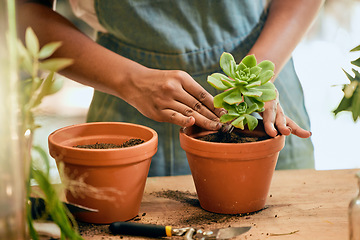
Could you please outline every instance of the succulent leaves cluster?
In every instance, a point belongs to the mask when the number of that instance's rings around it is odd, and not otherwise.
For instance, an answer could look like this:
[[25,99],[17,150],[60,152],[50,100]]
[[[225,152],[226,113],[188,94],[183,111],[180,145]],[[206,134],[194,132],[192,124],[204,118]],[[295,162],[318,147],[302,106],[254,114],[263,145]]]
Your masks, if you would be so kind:
[[214,97],[214,108],[224,108],[228,112],[220,117],[221,123],[230,123],[235,127],[243,129],[247,123],[249,130],[254,130],[258,124],[258,119],[252,115],[252,113],[264,111],[265,102],[276,99],[277,95],[275,85],[269,81],[274,75],[274,64],[270,61],[266,60],[258,63],[254,55],[249,55],[243,58],[239,64],[236,64],[234,57],[229,53],[225,52],[221,55],[220,62],[220,66],[225,74],[219,73],[215,73],[207,77],[208,83],[215,88],[224,91]]
[[[352,113],[353,121],[355,122],[359,119],[360,115],[360,75],[359,71],[352,68],[352,72],[354,73],[354,77],[350,74],[344,70],[343,70],[350,81],[350,83],[348,84],[344,84],[343,87],[344,96],[338,106],[333,112],[336,116],[339,112],[345,111],[349,111]],[[355,66],[360,67],[360,57],[350,63],[354,65]],[[350,52],[353,52],[360,51],[360,45],[351,50]]]

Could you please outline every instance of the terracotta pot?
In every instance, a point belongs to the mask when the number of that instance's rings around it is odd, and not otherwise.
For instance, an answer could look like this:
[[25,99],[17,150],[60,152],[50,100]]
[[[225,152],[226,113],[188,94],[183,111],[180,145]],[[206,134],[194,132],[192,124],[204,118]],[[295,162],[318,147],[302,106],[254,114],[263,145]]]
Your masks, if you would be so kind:
[[[158,137],[155,131],[147,127],[135,124],[114,122],[101,122],[97,123],[88,123],[75,125],[62,128],[50,134],[49,139],[49,149],[50,155],[56,159],[57,163],[64,163],[65,177],[64,182],[69,183],[69,190],[66,191],[66,197],[69,202],[99,210],[95,213],[91,212],[83,212],[74,214],[77,220],[91,223],[106,224],[116,221],[126,221],[138,215],[152,156],[156,153],[157,149]],[[144,143],[131,147],[111,149],[93,149],[75,148],[72,146],[100,143],[109,143],[120,144],[132,138],[139,138],[145,140]]]
[[[211,212],[227,214],[236,214],[254,212],[264,208],[268,193],[273,173],[276,165],[279,152],[284,146],[285,140],[285,136],[279,136],[270,139],[257,142],[247,143],[221,143],[207,142],[195,139],[210,133],[212,133],[194,126],[180,130],[180,142],[181,146],[186,152],[201,207],[206,210]],[[266,133],[259,127],[252,132],[256,135],[262,135]]]

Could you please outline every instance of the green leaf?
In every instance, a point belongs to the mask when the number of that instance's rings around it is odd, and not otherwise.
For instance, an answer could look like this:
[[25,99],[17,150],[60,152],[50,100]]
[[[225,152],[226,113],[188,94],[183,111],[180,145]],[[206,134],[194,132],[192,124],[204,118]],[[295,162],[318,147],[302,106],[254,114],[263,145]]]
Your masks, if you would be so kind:
[[29,53],[21,41],[19,39],[17,46],[19,57],[19,62],[21,66],[24,70],[30,74],[33,72],[33,62],[31,57]]
[[60,42],[54,42],[47,44],[41,48],[41,49],[39,53],[39,59],[44,59],[49,57],[63,44]]
[[33,108],[39,105],[40,105],[41,102],[44,96],[46,96],[48,91],[49,91],[53,82],[53,80],[54,72],[51,72],[47,77],[46,79],[42,81],[41,88],[31,97],[35,99],[32,102],[31,108]]
[[225,114],[220,117],[220,122],[225,123],[231,121],[237,117],[239,117],[239,114]]
[[354,92],[353,97],[353,99],[352,106],[351,106],[353,118],[353,119],[355,123],[360,115],[360,93],[359,88]]
[[274,71],[275,67],[274,63],[272,63],[272,62],[268,60],[263,60],[265,61],[260,62],[257,66],[262,68],[262,72],[264,72],[268,70]]
[[226,75],[231,76],[229,77],[235,78],[234,74],[235,72],[234,66],[235,67],[236,67],[236,63],[233,57],[230,53],[225,52],[221,55],[220,60],[220,66]]
[[39,66],[39,68],[43,70],[47,70],[53,72],[57,72],[69,66],[73,63],[73,59],[59,58],[53,58],[41,62]]
[[243,101],[243,97],[239,89],[234,89],[234,91],[225,97],[224,96],[223,101],[231,105],[234,104],[239,103]]
[[352,64],[356,66],[360,67],[360,58],[357,59],[353,61],[351,61],[351,65]]
[[262,68],[258,66],[255,66],[250,69],[250,74],[254,74],[256,77],[262,70]]
[[244,71],[244,69],[248,68],[245,66],[247,65],[245,65],[241,62],[240,62],[236,69],[237,72]]
[[358,45],[358,46],[350,50],[350,52],[360,51],[360,45]]
[[244,96],[253,97],[259,97],[263,94],[262,91],[260,91],[256,89],[255,88],[255,87],[252,88],[243,90],[242,93]]
[[258,123],[258,119],[255,117],[251,115],[247,114],[245,116],[248,126],[249,130],[252,131],[257,127]]
[[244,57],[242,61],[240,62],[242,63],[248,67],[249,68],[255,67],[257,64],[257,63],[256,59],[254,55],[249,55],[245,57]]
[[355,80],[359,82],[360,82],[360,74],[357,70],[353,69],[352,70],[355,75]]
[[221,90],[225,90],[229,88],[230,87],[225,86],[222,82],[221,77],[226,75],[224,75],[219,73],[215,73],[207,77],[207,82],[216,89]]
[[259,79],[258,81],[254,81],[245,86],[247,88],[251,88],[256,86],[260,86],[261,85],[261,81]]
[[36,35],[31,27],[28,27],[26,30],[25,35],[25,39],[26,47],[33,57],[37,57],[38,56],[39,48],[39,43],[38,39]]
[[273,83],[269,82],[268,82],[263,85],[256,87],[252,88],[252,89],[263,92],[261,96],[256,98],[258,101],[265,102],[276,99],[277,95],[276,94],[276,89]]
[[235,87],[235,81],[228,79],[221,79],[221,81],[227,88],[231,88]]
[[352,99],[350,98],[343,97],[343,98],[336,109],[332,112],[336,115],[335,116],[340,112],[345,111],[350,111],[351,109]]
[[274,76],[274,72],[271,70],[267,70],[265,71],[260,73],[257,79],[258,80],[260,80],[262,85],[266,83]]
[[232,122],[231,123],[233,126],[239,128],[243,130],[244,128],[244,121],[245,117],[243,116],[241,116],[239,117]]
[[249,107],[248,108],[246,111],[247,114],[250,114],[261,109],[262,108],[258,108],[260,107],[255,103],[251,104],[248,104]]
[[344,73],[345,73],[347,77],[351,82],[357,80],[353,77],[343,69],[342,69]]
[[230,94],[234,91],[235,91],[235,89],[231,89],[233,90],[226,91],[219,94],[214,97],[214,107],[217,108],[222,108],[223,106],[223,102],[224,102],[223,100],[226,96]]

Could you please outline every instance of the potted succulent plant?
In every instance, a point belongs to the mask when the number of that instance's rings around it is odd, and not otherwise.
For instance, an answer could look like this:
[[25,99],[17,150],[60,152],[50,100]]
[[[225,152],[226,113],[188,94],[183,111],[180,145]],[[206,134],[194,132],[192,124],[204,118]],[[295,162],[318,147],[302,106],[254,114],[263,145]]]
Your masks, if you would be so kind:
[[[220,66],[225,74],[215,73],[208,77],[209,84],[223,92],[214,97],[214,106],[218,108],[225,108],[228,113],[220,117],[221,122],[235,127],[235,130],[223,133],[222,131],[216,132],[206,131],[197,127],[184,128],[180,129],[180,145],[186,152],[201,207],[212,212],[228,214],[233,214],[253,212],[264,208],[272,177],[280,150],[284,147],[285,137],[281,135],[271,138],[265,133],[262,123],[252,113],[264,111],[264,102],[276,99],[276,91],[274,86],[269,80],[273,77],[274,64],[269,61],[264,61],[258,64],[254,55],[247,56],[237,65],[232,55],[228,53],[223,53],[220,59]],[[208,142],[209,136],[225,135],[226,142]],[[236,143],[231,137],[239,134],[243,136],[237,137],[242,139],[251,137],[251,142]]]
[[154,130],[144,126],[129,123],[113,122],[95,122],[74,125],[59,129],[50,134],[48,139],[50,155],[59,163],[63,163],[64,171],[63,181],[67,182],[66,197],[69,202],[97,210],[97,212],[84,212],[74,213],[75,218],[81,221],[100,224],[107,224],[117,221],[125,221],[133,218],[138,214],[152,157],[157,151],[158,136]]

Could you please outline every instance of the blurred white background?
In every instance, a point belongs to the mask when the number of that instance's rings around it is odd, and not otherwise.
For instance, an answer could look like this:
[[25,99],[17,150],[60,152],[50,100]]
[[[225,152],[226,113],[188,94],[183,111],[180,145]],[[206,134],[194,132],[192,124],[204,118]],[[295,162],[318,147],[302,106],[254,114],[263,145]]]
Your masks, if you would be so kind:
[[[360,3],[353,0],[327,0],[321,13],[306,37],[297,47],[293,55],[296,69],[304,89],[305,99],[312,126],[312,138],[315,149],[316,170],[360,168],[359,146],[360,130],[360,122],[354,123],[350,113],[341,113],[335,118],[332,112],[337,106],[342,98],[341,84],[349,82],[341,68],[349,72],[352,66],[349,62],[360,56],[348,51],[354,47],[360,44]],[[87,87],[66,79],[64,86],[57,94],[47,97],[39,109],[38,120],[43,127],[36,132],[34,142],[47,149],[47,137],[52,131],[65,126],[85,122],[87,110],[91,101],[93,90]],[[81,22],[75,23],[88,34],[92,34],[89,28]],[[58,10],[63,11],[62,1],[58,1]],[[53,174],[57,179],[57,170],[54,163],[53,168]],[[64,12],[69,18],[73,18],[72,13]]]

